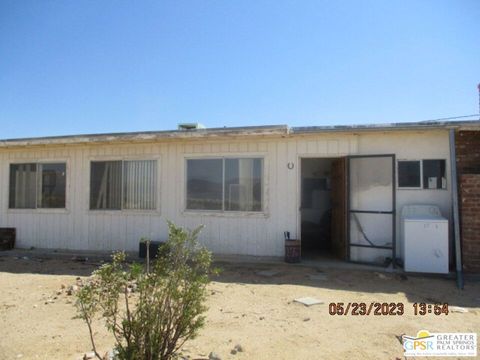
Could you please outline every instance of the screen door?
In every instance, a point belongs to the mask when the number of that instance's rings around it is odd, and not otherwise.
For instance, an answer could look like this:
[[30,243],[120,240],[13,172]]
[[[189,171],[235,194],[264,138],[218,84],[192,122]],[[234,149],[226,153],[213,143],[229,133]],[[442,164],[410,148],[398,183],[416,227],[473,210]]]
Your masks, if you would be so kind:
[[348,255],[349,261],[387,266],[391,263],[395,264],[395,210],[395,155],[369,155],[349,156],[347,160],[348,180],[347,215]]

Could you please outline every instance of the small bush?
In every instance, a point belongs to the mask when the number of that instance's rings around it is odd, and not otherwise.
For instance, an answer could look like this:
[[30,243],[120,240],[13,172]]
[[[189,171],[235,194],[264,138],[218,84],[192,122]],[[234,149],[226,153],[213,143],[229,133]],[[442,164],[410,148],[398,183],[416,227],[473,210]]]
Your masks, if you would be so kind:
[[86,322],[95,354],[100,359],[95,343],[91,324],[99,317],[104,320],[107,328],[115,337],[117,358],[124,360],[170,360],[187,340],[195,337],[206,319],[202,314],[205,312],[206,286],[209,282],[209,276],[213,271],[211,267],[211,253],[197,243],[197,237],[201,227],[189,232],[168,221],[169,233],[169,241],[160,249],[160,255],[152,262],[149,273],[139,264],[127,264],[125,253],[121,252],[113,254],[111,263],[103,265],[93,273],[92,280],[78,292],[76,304],[78,316]]

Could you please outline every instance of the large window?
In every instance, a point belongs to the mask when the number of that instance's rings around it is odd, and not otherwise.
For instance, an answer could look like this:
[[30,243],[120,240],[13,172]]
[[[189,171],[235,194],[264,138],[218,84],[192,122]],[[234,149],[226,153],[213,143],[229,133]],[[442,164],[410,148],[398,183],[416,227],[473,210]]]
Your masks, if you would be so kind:
[[442,159],[436,159],[432,160],[398,160],[398,188],[415,189],[446,189],[446,160]]
[[259,158],[221,158],[219,159],[191,159],[187,160],[187,184],[186,209],[191,210],[237,211],[262,211],[262,174],[263,160]]
[[95,161],[91,162],[90,184],[90,209],[95,210],[119,210],[123,209],[134,210],[155,210],[156,204],[157,164],[155,160],[132,160],[130,161]]
[[24,163],[20,164],[10,164],[9,208],[16,209],[55,208],[65,208],[66,198],[66,163]]

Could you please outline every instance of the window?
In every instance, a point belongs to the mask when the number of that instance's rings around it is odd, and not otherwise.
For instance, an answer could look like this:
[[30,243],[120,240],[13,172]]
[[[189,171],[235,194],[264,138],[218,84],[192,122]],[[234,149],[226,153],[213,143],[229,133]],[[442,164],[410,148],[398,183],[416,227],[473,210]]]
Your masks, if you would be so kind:
[[407,160],[398,161],[398,188],[423,189],[446,189],[446,160]]
[[214,210],[222,210],[223,190],[223,159],[203,159],[201,160],[187,160],[187,209]]
[[155,160],[141,160],[123,161],[95,161],[91,162],[90,187],[90,210],[120,210],[124,209],[133,210],[154,210],[156,207],[157,164]]
[[16,209],[55,208],[65,208],[66,200],[66,163],[25,163],[21,164],[10,164],[9,208]]
[[446,160],[423,160],[423,187],[426,189],[446,189],[446,179],[445,175],[446,171]]
[[398,186],[404,188],[420,188],[421,186],[420,161],[398,161]]
[[191,159],[187,160],[187,183],[186,206],[187,210],[241,211],[253,211],[257,212],[262,211],[262,174],[263,160],[259,158],[223,158],[221,159]]

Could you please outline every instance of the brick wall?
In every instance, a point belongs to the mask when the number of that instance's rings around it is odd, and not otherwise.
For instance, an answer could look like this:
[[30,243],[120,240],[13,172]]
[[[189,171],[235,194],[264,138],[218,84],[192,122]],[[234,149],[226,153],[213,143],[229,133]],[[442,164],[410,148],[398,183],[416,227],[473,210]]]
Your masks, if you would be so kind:
[[456,145],[457,167],[457,172],[459,175],[466,174],[480,174],[480,131],[457,131],[455,138]]
[[464,174],[460,176],[460,202],[462,246],[463,261],[464,271],[469,272],[480,273],[480,174]]
[[455,137],[456,139],[457,171],[459,182],[460,221],[462,244],[462,256],[464,269],[468,272],[480,273],[480,131],[458,131]]

